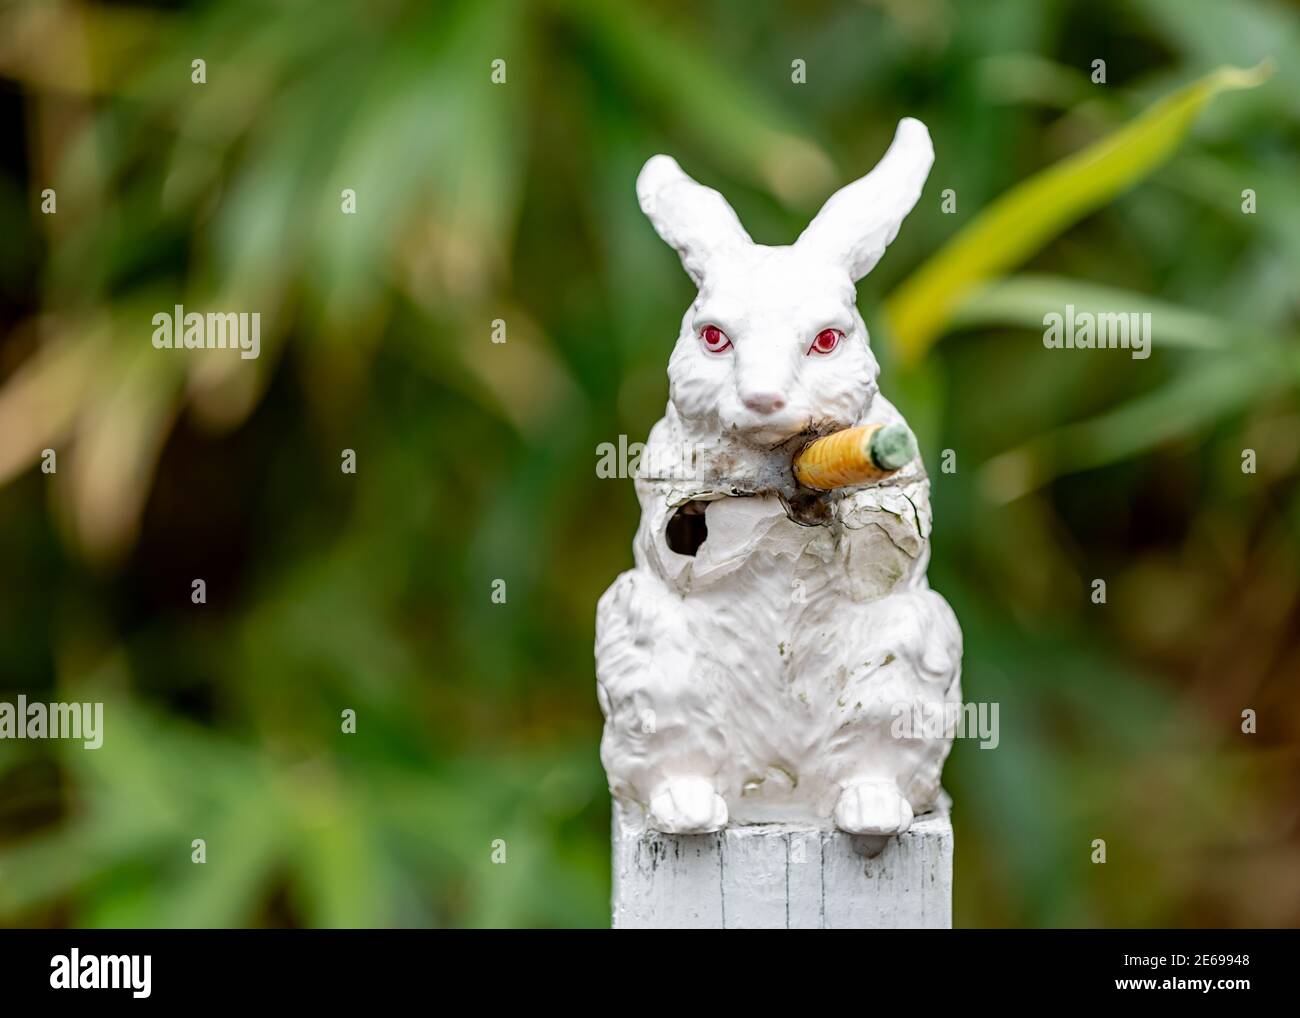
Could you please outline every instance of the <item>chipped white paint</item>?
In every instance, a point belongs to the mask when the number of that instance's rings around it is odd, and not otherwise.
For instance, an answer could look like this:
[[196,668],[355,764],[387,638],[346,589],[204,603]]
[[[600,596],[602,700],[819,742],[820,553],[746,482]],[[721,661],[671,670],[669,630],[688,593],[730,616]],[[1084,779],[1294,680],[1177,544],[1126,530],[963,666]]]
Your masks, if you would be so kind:
[[[652,430],[636,485],[643,516],[634,544],[635,568],[621,575],[599,602],[596,649],[599,698],[606,722],[601,754],[612,790],[633,829],[698,834],[746,823],[799,823],[827,831],[817,844],[828,874],[848,865],[847,842],[828,829],[875,835],[899,834],[935,803],[950,739],[897,738],[890,732],[897,713],[959,701],[961,634],[949,606],[926,582],[931,519],[928,480],[919,459],[879,484],[818,495],[796,488],[790,457],[809,437],[858,424],[898,422],[903,418],[877,390],[878,367],[856,304],[855,282],[874,267],[918,198],[934,157],[927,130],[916,120],[903,120],[888,152],[871,174],[835,193],[793,246],[754,245],[722,195],[693,181],[666,155],[649,159],[636,184],[641,207],[699,287],[669,361],[670,401],[665,416]],[[770,830],[754,835],[732,827],[723,837],[670,843],[688,855],[770,853]],[[679,903],[656,902],[655,910],[706,908],[707,867],[702,861],[672,870]],[[708,534],[692,555],[669,547],[668,523],[682,506],[702,511]],[[754,884],[754,902],[737,908],[763,908],[764,865],[731,870]],[[843,334],[833,353],[818,354],[811,341],[826,328]],[[710,351],[700,337],[707,324],[720,328],[731,345]],[[801,896],[795,919],[811,922]]]
[[627,827],[615,812],[613,924],[615,928],[750,929],[854,929],[951,928],[952,832],[946,811],[923,815],[902,836],[873,838],[803,825],[734,826],[706,835],[673,835]]

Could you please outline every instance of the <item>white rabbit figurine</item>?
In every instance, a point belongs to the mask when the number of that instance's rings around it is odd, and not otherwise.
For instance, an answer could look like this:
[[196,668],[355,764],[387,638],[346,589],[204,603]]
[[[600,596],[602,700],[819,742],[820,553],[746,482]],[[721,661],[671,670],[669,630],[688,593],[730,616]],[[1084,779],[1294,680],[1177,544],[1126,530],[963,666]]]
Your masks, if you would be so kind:
[[875,266],[920,195],[934,157],[926,126],[904,118],[887,153],[871,173],[834,194],[792,246],[755,245],[722,195],[694,181],[668,156],[651,157],[637,179],[639,205],[700,289],[684,318],[669,364],[670,402],[645,447],[635,483],[643,513],[634,544],[635,568],[620,575],[598,603],[596,650],[599,701],[606,720],[601,753],[612,791],[627,822],[677,834],[713,832],[729,823],[808,822],[868,836],[897,834],[935,804],[952,730],[898,731],[898,718],[942,717],[960,702],[961,633],[949,605],[926,583],[931,517],[928,479],[918,458],[880,483],[820,493],[798,487],[790,460],[809,439],[854,425],[903,421],[877,388],[878,367],[856,304],[855,283]]

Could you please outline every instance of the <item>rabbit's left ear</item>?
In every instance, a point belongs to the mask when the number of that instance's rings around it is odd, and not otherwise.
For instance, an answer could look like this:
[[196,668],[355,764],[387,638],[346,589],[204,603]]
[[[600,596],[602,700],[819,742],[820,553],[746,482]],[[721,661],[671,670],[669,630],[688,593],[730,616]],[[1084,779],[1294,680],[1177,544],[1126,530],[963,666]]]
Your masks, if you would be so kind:
[[899,124],[892,144],[875,168],[865,176],[833,194],[795,243],[797,247],[816,250],[843,264],[855,281],[870,273],[898,232],[902,221],[918,201],[934,159],[933,148],[927,127],[918,120],[905,117]]

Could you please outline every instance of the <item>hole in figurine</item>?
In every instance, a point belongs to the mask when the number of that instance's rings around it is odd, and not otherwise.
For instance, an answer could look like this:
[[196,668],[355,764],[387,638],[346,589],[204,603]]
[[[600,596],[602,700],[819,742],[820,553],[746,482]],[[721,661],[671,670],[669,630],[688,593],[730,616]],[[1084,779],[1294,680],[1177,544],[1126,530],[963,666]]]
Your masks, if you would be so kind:
[[707,537],[707,527],[705,513],[708,503],[701,500],[692,500],[679,507],[669,519],[665,533],[667,544],[672,551],[685,556],[695,556]]

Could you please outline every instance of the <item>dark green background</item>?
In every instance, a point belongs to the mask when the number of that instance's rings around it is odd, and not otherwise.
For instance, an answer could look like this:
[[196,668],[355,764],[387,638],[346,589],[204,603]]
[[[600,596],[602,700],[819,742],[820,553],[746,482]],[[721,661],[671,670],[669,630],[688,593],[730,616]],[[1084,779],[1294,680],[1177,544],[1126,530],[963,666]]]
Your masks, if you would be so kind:
[[[608,922],[608,821],[591,653],[595,599],[629,561],[638,512],[630,481],[596,478],[598,443],[642,440],[666,403],[665,364],[692,287],[636,207],[632,184],[643,159],[660,150],[729,196],[757,241],[789,243],[832,190],[874,166],[901,115],[920,116],[933,132],[938,159],[923,199],[860,294],[889,395],[910,417],[935,478],[932,583],[951,600],[966,633],[965,696],[1001,704],[1001,746],[957,745],[946,772],[957,833],[955,921],[960,925],[1291,925],[1300,915],[1300,491],[1296,281],[1300,276],[1300,30],[1293,7],[1256,0],[599,3],[595,0],[295,2],[171,4],[7,3],[0,7],[0,596],[0,693],[106,703],[105,747],[0,742],[0,922],[22,925],[599,925]],[[1020,303],[951,318],[922,357],[904,364],[882,300],[994,199],[1222,64],[1249,67],[1272,56],[1270,80],[1211,100],[1171,157],[1009,267]],[[1037,318],[1099,285],[1157,313],[1155,354],[1044,350]],[[261,312],[263,353],[255,362],[154,352],[149,319],[173,305]],[[1160,345],[1173,308],[1196,315],[1190,341]],[[1006,468],[1029,461],[1038,483],[1012,498]],[[339,214],[344,187],[357,190],[358,215]],[[40,472],[41,449],[58,450],[57,474]],[[57,214],[39,213],[44,187],[58,191]],[[190,863],[191,839],[207,840],[207,864]],[[357,450],[356,476],[340,473],[342,449]],[[192,59],[207,60],[207,84],[190,83]],[[1107,579],[1107,604],[1090,602],[1092,579]],[[938,472],[941,449],[956,451],[957,473]],[[190,603],[193,578],[206,579],[207,605]],[[357,734],[339,733],[344,708],[358,712]],[[944,187],[957,191],[957,215],[939,211]],[[1258,711],[1258,735],[1241,734],[1245,708]],[[1241,214],[1242,189],[1257,191],[1258,213]],[[507,60],[507,84],[489,82],[495,58]],[[790,83],[794,58],[807,61],[807,84]],[[507,321],[508,342],[490,343],[492,320]],[[491,602],[493,579],[507,581],[507,604]],[[1096,58],[1107,61],[1106,85],[1088,79]]]

